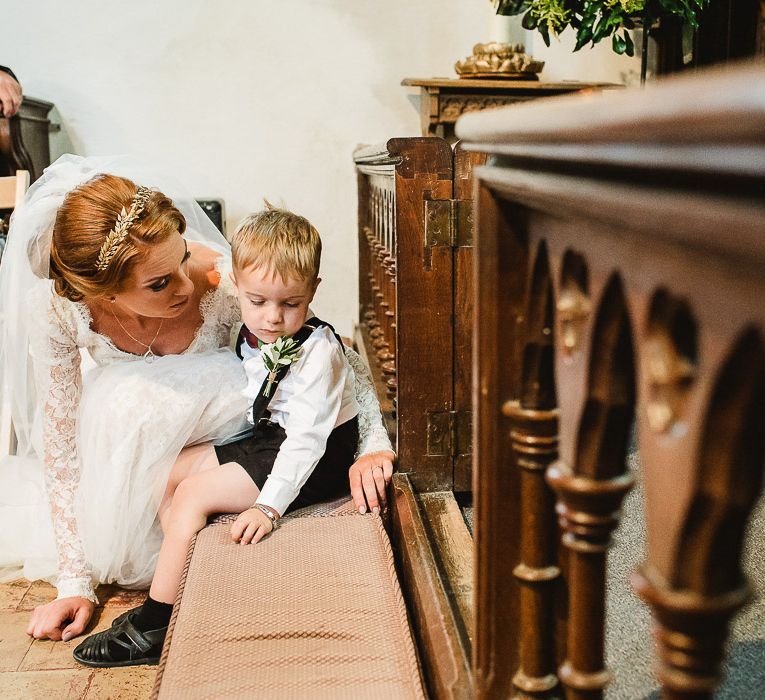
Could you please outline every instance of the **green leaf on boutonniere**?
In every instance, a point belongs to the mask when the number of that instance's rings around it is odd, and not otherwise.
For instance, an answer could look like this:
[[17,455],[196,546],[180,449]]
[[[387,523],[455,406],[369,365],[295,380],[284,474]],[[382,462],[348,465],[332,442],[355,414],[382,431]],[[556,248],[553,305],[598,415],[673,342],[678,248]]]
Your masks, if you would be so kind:
[[288,366],[298,358],[301,349],[297,341],[285,336],[282,336],[272,343],[261,346],[261,354],[263,359],[264,365],[269,372],[267,379],[267,383],[263,393],[264,397],[269,397],[279,369]]

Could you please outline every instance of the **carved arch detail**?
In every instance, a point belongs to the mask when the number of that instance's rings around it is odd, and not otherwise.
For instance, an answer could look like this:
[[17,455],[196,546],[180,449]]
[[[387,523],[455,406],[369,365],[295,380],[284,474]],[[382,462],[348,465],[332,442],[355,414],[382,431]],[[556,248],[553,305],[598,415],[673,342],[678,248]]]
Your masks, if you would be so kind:
[[644,373],[647,379],[646,416],[650,428],[658,433],[682,434],[685,429],[688,394],[696,376],[698,356],[697,337],[697,325],[687,302],[670,294],[666,289],[660,288],[654,293],[651,302],[642,355]]
[[648,565],[643,567],[633,576],[633,585],[640,596],[652,607],[657,626],[656,634],[659,650],[658,674],[668,696],[711,698],[720,680],[729,620],[748,598],[749,589],[741,570],[741,555],[747,520],[762,488],[765,454],[765,345],[759,332],[749,328],[742,333],[721,368],[710,396],[699,444],[694,492],[678,539],[673,566],[666,580]]
[[620,277],[616,274],[611,277],[604,290],[592,334],[586,403],[579,426],[576,450],[576,474],[592,478],[605,479],[613,478],[624,473],[626,458],[635,408],[635,372],[632,333],[626,301]]
[[554,408],[556,404],[554,373],[554,347],[553,340],[554,302],[549,260],[546,243],[542,241],[539,245],[533,267],[527,296],[526,329],[521,368],[521,382],[520,403],[525,408],[547,410]]
[[585,327],[591,312],[591,303],[589,293],[589,273],[585,259],[581,255],[569,249],[563,256],[560,290],[556,307],[558,320],[560,328],[560,351],[564,359],[570,362],[580,349]]
[[721,595],[744,584],[740,561],[747,519],[762,489],[765,464],[765,345],[758,331],[750,329],[740,336],[719,374],[709,402],[698,454],[698,468],[695,490],[681,534],[677,549],[672,588],[692,590],[703,595]]

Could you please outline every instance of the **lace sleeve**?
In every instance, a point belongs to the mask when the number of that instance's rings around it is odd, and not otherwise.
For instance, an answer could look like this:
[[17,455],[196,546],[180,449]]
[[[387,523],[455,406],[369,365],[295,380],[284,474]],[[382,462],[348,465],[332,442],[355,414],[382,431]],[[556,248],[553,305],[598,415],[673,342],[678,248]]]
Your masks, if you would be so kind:
[[221,255],[216,259],[215,268],[220,276],[218,291],[219,302],[217,323],[229,333],[228,340],[228,345],[233,349],[235,345],[241,323],[241,312],[235,288],[230,276],[231,270],[231,259],[227,256]]
[[220,322],[238,333],[239,327],[241,323],[241,312],[235,288],[227,274],[221,278],[220,284],[222,295],[222,307],[221,311]]
[[366,365],[359,355],[353,349],[345,348],[347,358],[355,374],[355,387],[356,397],[360,410],[358,417],[359,429],[359,437],[358,456],[374,452],[386,450],[393,451],[387,431],[384,425],[380,405],[375,392],[371,376]]
[[50,298],[47,306],[29,312],[42,315],[42,326],[33,339],[31,348],[40,400],[44,401],[43,410],[43,442],[45,469],[45,483],[49,502],[58,557],[58,575],[57,580],[58,598],[81,596],[98,603],[92,584],[91,575],[77,527],[74,503],[80,475],[76,446],[76,433],[77,415],[81,391],[80,352],[74,337],[74,328],[64,319],[60,305],[65,300]]

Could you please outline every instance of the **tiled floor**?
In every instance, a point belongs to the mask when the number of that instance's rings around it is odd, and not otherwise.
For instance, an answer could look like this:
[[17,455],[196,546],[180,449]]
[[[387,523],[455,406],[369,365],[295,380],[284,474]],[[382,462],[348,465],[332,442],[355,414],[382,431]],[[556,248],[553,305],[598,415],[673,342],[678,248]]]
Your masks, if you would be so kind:
[[[55,589],[47,583],[20,581],[0,585],[0,697],[4,700],[143,700],[149,697],[157,668],[143,666],[114,669],[91,669],[78,665],[71,656],[72,649],[81,641],[82,637],[66,642],[54,642],[47,640],[34,640],[25,633],[31,610],[37,605],[48,602],[55,597]],[[109,586],[102,586],[97,590],[101,606],[97,609],[89,631],[98,631],[110,625],[112,620],[123,611],[140,603],[146,595],[141,592],[129,591]]]

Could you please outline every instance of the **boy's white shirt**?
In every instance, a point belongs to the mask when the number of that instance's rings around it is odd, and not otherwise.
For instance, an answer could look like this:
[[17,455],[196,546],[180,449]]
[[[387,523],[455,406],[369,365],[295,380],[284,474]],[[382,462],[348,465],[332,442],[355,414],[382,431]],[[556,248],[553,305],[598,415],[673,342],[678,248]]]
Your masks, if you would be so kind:
[[[295,498],[325,452],[327,439],[334,428],[354,418],[360,411],[355,396],[355,377],[342,349],[329,328],[325,326],[315,330],[303,344],[298,359],[293,362],[288,372],[278,385],[268,407],[271,414],[270,420],[283,427],[287,435],[279,450],[271,472],[256,502],[273,508],[282,515]],[[268,373],[261,356],[261,351],[243,342],[241,351],[248,384],[243,393],[252,405]],[[247,418],[252,422],[251,407]]]

